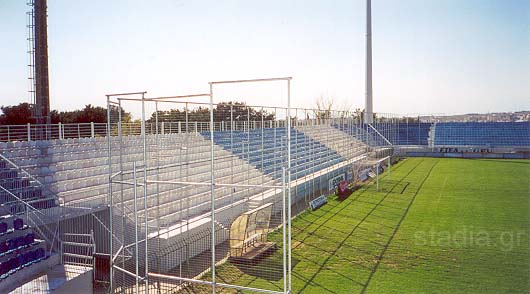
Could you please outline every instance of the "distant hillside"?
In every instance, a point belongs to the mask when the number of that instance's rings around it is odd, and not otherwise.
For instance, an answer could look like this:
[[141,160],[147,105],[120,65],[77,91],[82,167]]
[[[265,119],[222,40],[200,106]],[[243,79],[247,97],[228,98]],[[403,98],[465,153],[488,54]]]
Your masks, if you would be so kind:
[[502,112],[479,114],[475,113],[455,115],[446,115],[423,116],[419,118],[422,120],[426,120],[440,122],[445,122],[449,121],[456,122],[530,122],[530,111],[520,111],[516,112]]

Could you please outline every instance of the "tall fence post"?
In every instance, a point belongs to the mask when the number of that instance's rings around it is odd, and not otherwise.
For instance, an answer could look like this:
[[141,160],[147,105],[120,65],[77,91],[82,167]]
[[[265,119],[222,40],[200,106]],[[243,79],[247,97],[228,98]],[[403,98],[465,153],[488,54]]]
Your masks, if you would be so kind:
[[163,120],[161,123],[161,134],[163,135],[165,132],[165,123]]
[[27,123],[27,140],[30,141],[31,141],[31,128],[30,123]]
[[62,139],[63,135],[62,134],[62,124],[60,121],[58,124],[58,133],[59,139]]
[[94,122],[92,122],[90,123],[91,129],[91,138],[94,138],[95,136],[95,131]]

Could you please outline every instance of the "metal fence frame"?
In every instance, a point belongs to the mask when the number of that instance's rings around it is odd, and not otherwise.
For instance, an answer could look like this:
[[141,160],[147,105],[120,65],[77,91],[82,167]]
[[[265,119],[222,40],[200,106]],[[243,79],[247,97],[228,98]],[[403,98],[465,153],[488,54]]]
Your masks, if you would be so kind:
[[[109,183],[110,231],[113,236],[114,227],[112,222],[115,206],[112,187],[115,182],[121,185],[132,185],[134,190],[134,216],[135,236],[134,241],[136,265],[134,274],[114,263],[126,244],[122,244],[116,252],[112,237],[110,247],[110,286],[112,292],[117,286],[113,278],[115,271],[119,271],[135,278],[135,284],[134,288],[136,292],[140,292],[140,283],[144,284],[142,289],[149,289],[149,277],[162,277],[166,279],[194,283],[205,284],[212,287],[212,293],[216,292],[217,286],[268,293],[291,293],[291,287],[291,245],[290,241],[291,229],[291,202],[290,181],[286,182],[286,179],[290,179],[290,155],[291,151],[290,134],[288,130],[286,139],[287,147],[287,169],[283,170],[282,185],[269,185],[271,186],[217,183],[214,174],[215,167],[214,140],[214,133],[215,129],[213,110],[215,96],[214,91],[214,85],[233,83],[280,82],[286,82],[287,102],[287,117],[290,117],[290,77],[283,77],[279,78],[210,82],[210,94],[201,94],[180,96],[145,98],[146,92],[107,94],[108,122],[107,126],[109,155]],[[215,191],[216,187],[238,187],[255,188],[253,187],[279,189],[283,191],[282,225],[283,229],[283,270],[284,286],[281,292],[220,283],[216,282],[216,257],[215,253],[216,247],[216,233],[215,220],[216,209]],[[197,280],[183,277],[162,275],[149,272],[148,237],[149,233],[147,199],[147,187],[150,184],[189,185],[204,186],[210,186],[211,260],[211,271],[212,281]],[[145,102],[154,102],[156,108],[158,103],[171,102],[178,98],[204,97],[210,98],[209,106],[210,120],[209,124],[210,140],[210,182],[172,181],[147,180],[147,138],[145,110]],[[133,163],[132,183],[117,179],[124,171],[112,172],[111,112],[111,104],[121,109],[121,100],[126,100],[140,102],[142,106],[141,131],[141,136],[143,144],[143,166],[139,168]],[[137,193],[139,187],[143,190],[145,240],[143,240],[145,255],[141,258],[139,254],[141,240],[139,240],[138,228],[139,224],[138,213],[140,209],[137,205],[139,197]],[[122,134],[121,117],[119,114],[117,136],[121,139]],[[140,274],[139,259],[145,259],[143,263],[144,272]],[[291,120],[286,118],[286,128],[290,130]],[[138,170],[143,174],[143,178],[138,176]],[[158,122],[156,122],[157,133],[158,135]],[[186,120],[186,130],[188,130],[188,124]],[[250,123],[245,126],[250,129]],[[218,128],[222,129],[222,123]]]

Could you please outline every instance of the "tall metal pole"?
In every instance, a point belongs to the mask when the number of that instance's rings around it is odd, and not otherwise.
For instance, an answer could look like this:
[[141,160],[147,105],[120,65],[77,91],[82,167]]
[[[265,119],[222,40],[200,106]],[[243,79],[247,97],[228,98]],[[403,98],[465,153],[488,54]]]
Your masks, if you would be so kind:
[[[263,171],[264,169],[264,134],[264,110],[262,106],[261,111],[261,170]],[[265,181],[265,177],[264,179],[265,174],[263,173],[262,172],[261,179],[263,184]],[[263,192],[262,195],[260,204],[263,204]]]
[[283,275],[284,279],[283,284],[284,293],[289,293],[289,291],[287,287],[287,260],[286,243],[287,245],[286,236],[286,181],[286,171],[285,167],[282,167],[282,222],[282,226],[283,246],[282,250],[283,256]]
[[[119,170],[120,172],[124,170],[123,165],[124,160],[123,159],[123,142],[122,129],[123,131],[122,124],[122,102],[118,98],[118,139],[119,145],[118,149],[119,153]],[[120,183],[119,186],[120,196],[119,201],[121,205],[121,211],[124,212],[125,210],[124,194],[123,190],[123,184]],[[121,226],[125,228],[125,224],[127,221],[125,213],[122,213],[121,222]],[[125,238],[124,234],[120,234],[122,235],[121,244],[125,244]],[[122,268],[125,268],[125,260],[126,259],[122,258]],[[120,173],[120,181],[123,181],[123,175],[124,174]],[[114,238],[114,234],[112,234],[110,238]],[[125,273],[121,273],[123,279]],[[122,252],[122,256],[126,253]],[[110,164],[112,163],[110,160]]]
[[291,278],[292,273],[291,252],[291,128],[290,109],[291,105],[290,98],[290,88],[291,90],[290,78],[287,82],[287,127],[287,156],[288,166],[287,175],[288,201],[288,268],[289,272],[288,277],[288,283],[289,293],[293,292],[292,291],[292,287]]
[[[49,87],[48,53],[47,36],[47,0],[34,0],[34,41],[34,54],[35,66],[34,70],[35,86],[35,115],[37,124],[50,124],[50,110]],[[39,135],[43,136],[41,128]],[[44,137],[39,138],[44,140]]]
[[376,191],[379,191],[379,161],[376,166]]
[[[186,102],[185,105],[185,120],[186,132],[186,136],[188,133],[188,102]],[[180,130],[179,131],[180,133]]]
[[[109,174],[109,218],[110,236],[109,240],[110,252],[110,275],[109,279],[111,292],[113,292],[113,268],[114,264],[113,259],[114,255],[113,254],[113,209],[112,186],[112,167],[111,144],[111,123],[110,106],[111,106],[110,102],[110,98],[111,97],[107,96],[107,139]],[[120,111],[120,109],[117,110]]]
[[[251,158],[250,157],[250,107],[247,106],[247,162],[251,163],[250,162]],[[252,168],[250,164],[249,163],[247,170],[247,184],[250,184],[250,178],[251,168]],[[247,188],[247,195],[250,195],[250,188]],[[249,197],[251,196],[247,196],[247,199],[251,198]]]
[[[144,208],[144,215],[145,237],[145,251],[144,256],[145,260],[144,264],[145,270],[145,281],[146,293],[148,293],[148,233],[148,219],[149,219],[148,215],[147,194],[147,149],[146,121],[145,120],[145,94],[142,94],[142,122],[143,144],[143,163],[144,167],[143,172],[143,186]],[[135,207],[135,214],[139,213]]]
[[133,177],[134,197],[133,201],[134,209],[134,220],[135,236],[134,234],[135,241],[134,245],[135,249],[135,289],[136,293],[139,293],[139,251],[138,253],[139,248],[138,239],[139,241],[138,234],[138,224],[137,197],[138,199],[137,190],[137,181],[136,166],[136,162],[133,162]]
[[[160,168],[160,158],[159,131],[158,108],[158,102],[155,102],[155,127],[156,161],[156,180],[160,180],[159,174]],[[156,230],[160,232],[160,187],[158,182],[156,185]],[[158,238],[156,243],[158,252],[160,252],[161,248],[160,243],[160,238]],[[158,259],[156,265],[156,270],[160,271],[160,263]],[[157,281],[158,289],[160,289],[160,281]],[[146,233],[146,245],[148,241],[147,234],[147,230]],[[149,293],[148,287],[145,293]],[[148,272],[146,268],[146,279]]]
[[[230,150],[233,154],[234,153],[234,149],[233,144],[234,144],[233,139],[233,131],[234,127],[233,114],[233,106],[231,103],[230,108]],[[231,183],[234,183],[234,156],[230,156],[231,164]],[[231,197],[231,207],[234,203],[234,189],[232,188],[230,189]]]
[[366,26],[366,88],[365,111],[365,123],[370,125],[373,121],[373,113],[372,80],[372,42],[371,13],[371,0],[367,0],[366,21],[367,21]]
[[212,231],[211,250],[211,255],[212,285],[212,293],[215,294],[216,292],[216,282],[215,259],[215,197],[215,189],[214,160],[214,129],[213,125],[214,121],[213,112],[213,84],[210,83],[210,141],[211,139],[210,146],[211,150],[210,155],[210,165],[211,177],[210,181],[211,183],[210,187],[211,205],[211,227]]

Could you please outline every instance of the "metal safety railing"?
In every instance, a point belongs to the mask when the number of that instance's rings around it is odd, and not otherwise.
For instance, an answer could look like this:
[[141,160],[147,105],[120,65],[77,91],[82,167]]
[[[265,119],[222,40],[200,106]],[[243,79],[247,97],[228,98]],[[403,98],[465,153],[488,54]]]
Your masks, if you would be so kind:
[[61,248],[60,246],[61,258],[62,264],[69,264],[81,266],[94,267],[94,255],[96,252],[96,244],[93,229],[88,234],[72,233],[65,233],[61,234]]
[[[0,142],[27,141],[76,139],[87,138],[106,137],[107,133],[107,123],[90,123],[68,124],[57,123],[59,124],[50,124],[0,125]],[[159,122],[158,126],[154,123],[146,123],[145,129],[147,134],[201,133],[210,131],[210,122],[198,121],[173,121],[171,122]],[[220,121],[214,122],[214,131],[238,130],[245,131],[251,129],[282,127],[286,125],[285,121],[274,121],[270,120],[265,122],[259,121],[242,121],[232,122],[232,127],[230,121]],[[123,135],[141,135],[142,127],[140,123],[121,123],[120,128]],[[111,136],[118,134],[118,126],[111,124]]]
[[59,230],[58,221],[52,219],[48,216],[33,206],[29,203],[23,200],[10,191],[6,188],[0,185],[0,190],[8,194],[16,200],[24,209],[23,217],[25,218],[25,222],[37,231],[38,235],[46,241],[48,249],[50,253],[56,248],[60,247],[60,241],[58,235]]
[[106,136],[106,123],[89,123],[67,124],[57,123],[59,124],[28,124],[24,125],[0,125],[0,142],[23,141],[48,140],[63,139],[78,138],[99,137]]

